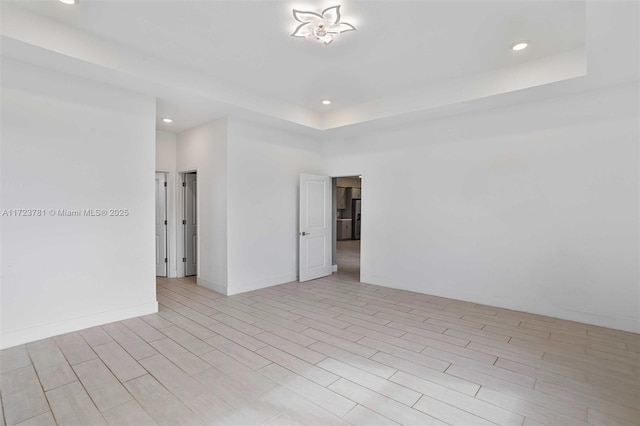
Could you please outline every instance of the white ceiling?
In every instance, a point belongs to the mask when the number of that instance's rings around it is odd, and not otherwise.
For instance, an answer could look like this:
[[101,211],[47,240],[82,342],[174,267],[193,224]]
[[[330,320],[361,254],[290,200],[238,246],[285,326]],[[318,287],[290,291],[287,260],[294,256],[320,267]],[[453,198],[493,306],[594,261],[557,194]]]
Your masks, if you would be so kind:
[[[3,2],[3,54],[77,73],[158,96],[158,116],[171,115],[175,121],[171,128],[178,131],[225,114],[245,112],[272,117],[314,129],[329,129],[477,99],[585,75],[586,13],[585,0],[489,1],[353,1],[190,1],[126,0],[116,1],[82,0],[77,6],[66,6],[55,0]],[[359,30],[342,34],[330,46],[288,36],[296,25],[290,9],[319,10],[341,2],[342,20],[354,24]],[[510,51],[510,43],[524,39],[531,40],[531,47],[521,52]],[[320,100],[327,98],[334,100],[331,106],[322,106]],[[51,52],[61,56],[52,61]]]

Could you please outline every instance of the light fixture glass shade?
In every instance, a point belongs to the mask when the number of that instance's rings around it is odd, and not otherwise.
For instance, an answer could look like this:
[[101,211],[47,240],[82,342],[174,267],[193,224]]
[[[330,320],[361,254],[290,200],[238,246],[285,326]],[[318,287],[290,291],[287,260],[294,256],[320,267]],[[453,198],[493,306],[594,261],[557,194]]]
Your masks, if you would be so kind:
[[295,37],[303,37],[309,40],[320,42],[326,44],[330,44],[336,35],[343,32],[357,30],[352,24],[341,22],[340,5],[336,5],[328,8],[319,13],[309,11],[293,10],[293,16],[299,24],[291,35]]
[[74,5],[80,2],[78,1],[80,0],[59,0],[61,3],[69,5]]
[[514,51],[518,51],[526,49],[529,45],[529,42],[527,41],[519,41],[521,42],[517,42],[511,45],[511,49]]

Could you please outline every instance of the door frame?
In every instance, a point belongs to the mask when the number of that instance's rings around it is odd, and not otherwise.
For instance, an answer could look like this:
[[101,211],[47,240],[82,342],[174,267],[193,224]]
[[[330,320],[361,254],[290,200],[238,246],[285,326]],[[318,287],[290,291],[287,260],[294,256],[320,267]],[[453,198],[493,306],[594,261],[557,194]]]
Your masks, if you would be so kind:
[[[332,180],[332,219],[334,228],[332,238],[332,261],[336,263],[332,264],[333,272],[338,272],[337,263],[337,219],[335,206],[337,205],[337,186],[333,184],[335,183],[334,179],[339,178],[354,177],[363,176],[360,180],[361,188],[361,199],[364,200],[365,198],[363,195],[365,188],[365,176],[364,172],[353,172],[349,173],[329,174]],[[363,256],[362,233],[363,222],[361,219],[360,258],[360,274],[359,281],[362,282],[362,262]],[[362,201],[361,203],[361,211],[363,208]]]
[[[181,222],[186,219],[185,214],[185,195],[182,184],[186,182],[186,175],[192,173],[198,174],[197,168],[178,172],[178,189],[176,199],[177,212],[176,219],[176,247],[177,277],[183,279],[186,275],[185,263],[181,260],[185,257],[185,238],[184,227]],[[197,248],[196,259],[197,265],[196,278],[200,277],[200,225],[197,228]],[[200,224],[200,203],[198,202],[200,193],[200,185],[196,185],[196,214],[198,225]]]
[[[169,221],[169,187],[169,173],[162,171],[156,171],[155,175],[161,174],[164,175],[165,182],[164,189],[164,198],[165,222],[166,220],[165,229],[165,254],[166,258],[165,265],[165,273],[164,278],[170,278],[171,274],[170,273],[169,259],[171,258],[170,253],[170,247],[169,240],[170,242]],[[155,201],[156,209],[157,207],[157,198]]]

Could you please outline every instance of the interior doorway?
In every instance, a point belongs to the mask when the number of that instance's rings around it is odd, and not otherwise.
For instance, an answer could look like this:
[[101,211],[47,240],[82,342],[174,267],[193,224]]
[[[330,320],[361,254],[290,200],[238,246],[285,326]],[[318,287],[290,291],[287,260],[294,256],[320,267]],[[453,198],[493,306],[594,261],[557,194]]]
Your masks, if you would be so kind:
[[168,234],[167,229],[167,174],[162,172],[156,172],[155,177],[155,258],[156,276],[167,277],[167,268],[168,262],[167,249],[167,238]]
[[360,281],[361,249],[362,192],[362,175],[333,178],[334,194],[334,216],[335,230],[334,237],[335,247],[334,254],[336,274],[338,278],[343,277],[350,280]]
[[197,275],[198,239],[197,200],[197,173],[192,172],[183,174],[183,180],[182,184],[183,188],[184,211],[182,225],[183,225],[184,245],[183,251],[184,255],[183,259],[185,276],[192,276]]

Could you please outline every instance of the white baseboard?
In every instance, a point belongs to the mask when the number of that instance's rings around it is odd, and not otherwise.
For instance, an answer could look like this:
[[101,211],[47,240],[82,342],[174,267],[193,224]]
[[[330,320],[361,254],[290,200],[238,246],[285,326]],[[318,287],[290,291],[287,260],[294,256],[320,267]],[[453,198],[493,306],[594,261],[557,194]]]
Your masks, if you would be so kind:
[[54,336],[122,320],[158,312],[158,304],[156,300],[145,304],[130,306],[124,308],[92,314],[84,316],[26,328],[12,331],[3,331],[0,337],[0,349],[3,349],[43,339]]
[[338,265],[336,264],[334,265],[332,265],[332,272],[337,272],[338,270]]

